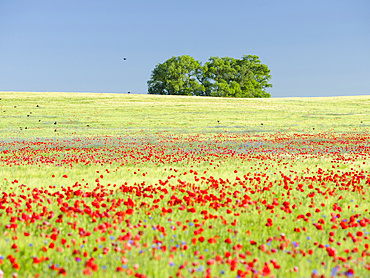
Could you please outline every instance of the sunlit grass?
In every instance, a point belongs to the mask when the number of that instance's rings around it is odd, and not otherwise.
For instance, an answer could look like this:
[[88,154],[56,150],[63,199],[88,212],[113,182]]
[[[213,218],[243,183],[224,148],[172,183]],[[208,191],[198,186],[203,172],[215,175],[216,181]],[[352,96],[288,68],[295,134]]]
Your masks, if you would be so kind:
[[[137,273],[152,277],[207,277],[252,277],[252,272],[257,277],[310,277],[351,276],[349,271],[354,270],[354,277],[367,277],[369,233],[368,226],[341,228],[340,222],[368,218],[370,155],[369,131],[370,97],[259,99],[240,99],[135,95],[63,93],[19,93],[1,92],[0,193],[0,268],[8,276],[18,272],[19,277],[53,277],[63,268],[69,277],[83,277],[90,271],[92,277],[125,277]],[[86,205],[95,211],[94,203],[99,203],[99,213],[108,212],[111,216],[91,216],[83,210]],[[96,272],[86,263],[91,257],[99,267]],[[81,211],[61,211],[64,203]],[[327,247],[335,248],[337,257],[328,255]],[[34,258],[49,257],[45,262],[35,263]],[[20,268],[11,263],[9,255],[14,256]],[[113,201],[123,201],[110,211]],[[90,231],[91,235],[83,236],[80,231]],[[112,225],[103,229],[97,227],[107,223]],[[331,221],[339,212],[338,223]],[[63,222],[57,222],[59,215],[63,215]],[[199,234],[193,233],[200,228],[205,229]],[[135,205],[123,204],[130,199]],[[360,231],[364,232],[363,237],[355,236]],[[296,218],[303,214],[307,221]],[[33,214],[43,214],[37,220]],[[16,230],[8,225],[18,224]],[[57,233],[57,240],[49,238]],[[158,227],[164,227],[165,232],[160,232]],[[130,233],[126,239],[117,239]],[[270,217],[272,226],[266,225]],[[271,272],[267,275],[266,263]],[[123,217],[114,216],[118,211]],[[183,203],[174,203],[177,198]]]

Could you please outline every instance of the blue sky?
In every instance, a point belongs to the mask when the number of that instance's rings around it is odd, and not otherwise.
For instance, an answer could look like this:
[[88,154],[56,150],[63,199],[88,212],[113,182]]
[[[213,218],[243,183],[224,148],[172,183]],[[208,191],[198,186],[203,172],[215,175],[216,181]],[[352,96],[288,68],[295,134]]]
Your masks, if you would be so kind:
[[273,97],[357,95],[370,95],[370,1],[366,0],[285,0],[232,0],[226,1],[178,0],[129,0],[98,0],[0,0],[0,91],[62,91],[85,92],[119,92],[146,93],[148,80],[155,65],[171,57],[186,54],[205,63],[210,56],[226,56],[238,58],[245,54],[257,55],[271,70],[273,88],[268,90]]

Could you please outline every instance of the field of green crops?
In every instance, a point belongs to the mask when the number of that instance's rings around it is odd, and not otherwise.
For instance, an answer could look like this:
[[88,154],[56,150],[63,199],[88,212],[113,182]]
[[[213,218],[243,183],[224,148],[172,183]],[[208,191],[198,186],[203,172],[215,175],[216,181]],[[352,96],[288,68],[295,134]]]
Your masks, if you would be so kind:
[[370,277],[370,271],[370,174],[370,96],[353,97],[241,99],[117,94],[0,92],[0,277],[131,277]]

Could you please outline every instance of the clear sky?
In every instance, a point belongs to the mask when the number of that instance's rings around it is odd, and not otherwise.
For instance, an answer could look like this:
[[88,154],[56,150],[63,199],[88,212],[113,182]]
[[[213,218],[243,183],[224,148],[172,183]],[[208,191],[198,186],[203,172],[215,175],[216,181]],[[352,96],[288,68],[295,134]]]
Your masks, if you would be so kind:
[[240,58],[244,54],[257,55],[271,70],[273,88],[268,90],[273,97],[304,96],[370,95],[370,0],[364,0],[215,0],[75,0],[0,0],[0,91],[37,91],[116,92],[146,93],[148,80],[155,65],[171,57],[186,54],[205,63],[212,56]]

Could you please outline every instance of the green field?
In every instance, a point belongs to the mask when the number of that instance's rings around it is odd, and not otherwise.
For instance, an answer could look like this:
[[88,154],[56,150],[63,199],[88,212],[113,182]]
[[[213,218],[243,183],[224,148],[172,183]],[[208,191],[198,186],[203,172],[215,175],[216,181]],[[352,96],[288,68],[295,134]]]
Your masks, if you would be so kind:
[[307,98],[238,99],[222,98],[84,93],[0,92],[1,117],[0,124],[0,268],[8,278],[14,273],[22,277],[52,277],[60,275],[71,277],[135,277],[308,277],[366,277],[370,275],[369,250],[370,217],[368,209],[370,178],[370,96]]
[[[145,95],[74,93],[31,93],[1,92],[1,138],[66,137],[104,135],[111,136],[142,133],[147,134],[165,133],[174,134],[214,134],[226,132],[253,134],[281,132],[296,133],[310,133],[314,134],[332,132],[345,133],[368,133],[370,125],[370,96],[345,97],[244,99]],[[52,125],[56,120],[58,125]]]

